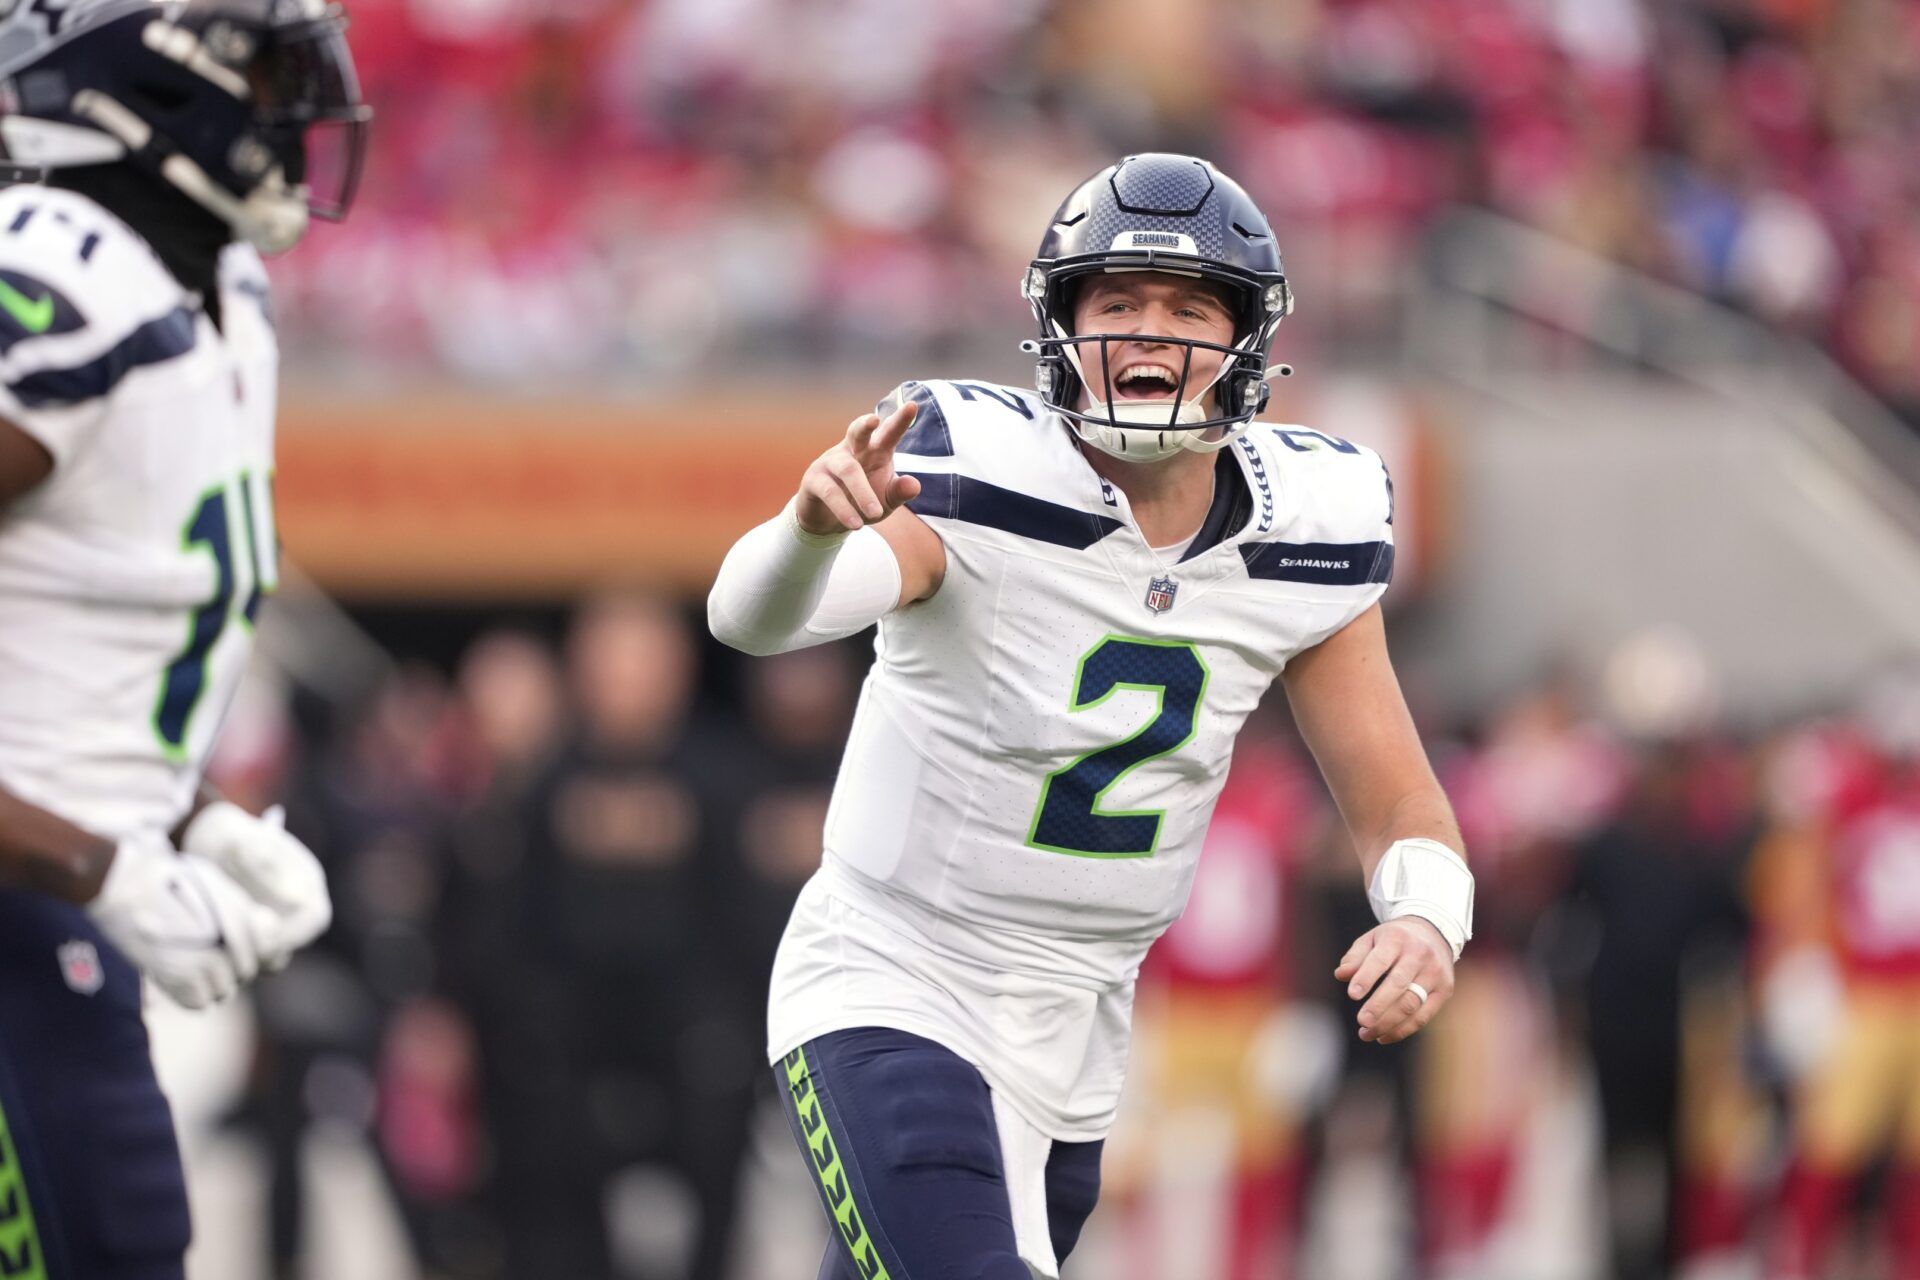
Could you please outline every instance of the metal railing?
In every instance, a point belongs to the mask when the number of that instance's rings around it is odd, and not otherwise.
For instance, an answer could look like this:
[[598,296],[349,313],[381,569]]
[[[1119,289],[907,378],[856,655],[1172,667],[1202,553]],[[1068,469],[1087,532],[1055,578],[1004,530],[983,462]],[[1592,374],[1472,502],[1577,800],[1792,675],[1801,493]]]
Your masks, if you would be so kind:
[[1421,369],[1494,392],[1502,375],[1623,366],[1656,373],[1720,397],[1750,417],[1756,431],[1772,432],[1806,445],[1858,497],[1920,544],[1920,438],[1818,348],[1749,317],[1532,228],[1483,210],[1461,208],[1440,219],[1429,240],[1425,284],[1410,291],[1405,351]]

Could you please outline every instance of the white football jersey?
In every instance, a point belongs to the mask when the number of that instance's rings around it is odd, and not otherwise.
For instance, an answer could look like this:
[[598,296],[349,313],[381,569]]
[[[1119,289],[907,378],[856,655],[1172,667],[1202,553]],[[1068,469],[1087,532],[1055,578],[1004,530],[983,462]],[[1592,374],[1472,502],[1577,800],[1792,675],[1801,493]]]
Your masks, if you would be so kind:
[[231,245],[220,262],[222,332],[137,233],[99,205],[73,192],[17,185],[0,192],[0,415],[42,442],[56,462],[51,476],[23,499],[0,510],[0,785],[82,827],[111,838],[174,826],[191,804],[205,760],[250,652],[254,614],[277,581],[277,546],[271,508],[277,357],[263,265],[252,248]]
[[803,893],[776,963],[769,1049],[773,1058],[826,1031],[876,1023],[927,1036],[969,1059],[1042,1130],[1067,1141],[1101,1136],[1110,1124],[1124,1071],[1134,980],[1147,947],[1182,912],[1239,727],[1290,658],[1334,633],[1379,600],[1392,571],[1391,482],[1374,451],[1302,428],[1257,424],[1229,449],[1249,497],[1245,522],[1199,539],[1173,564],[1143,541],[1123,494],[1096,475],[1065,425],[1029,391],[974,383],[928,382],[903,386],[922,406],[895,462],[923,484],[911,506],[944,540],[947,571],[936,595],[884,618],[826,823],[824,865]]

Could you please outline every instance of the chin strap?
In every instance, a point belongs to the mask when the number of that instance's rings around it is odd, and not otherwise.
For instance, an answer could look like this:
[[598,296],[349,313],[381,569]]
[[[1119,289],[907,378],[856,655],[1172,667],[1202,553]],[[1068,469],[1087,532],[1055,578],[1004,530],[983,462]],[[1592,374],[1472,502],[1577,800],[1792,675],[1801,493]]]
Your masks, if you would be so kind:
[[[1110,402],[1097,398],[1080,356],[1079,346],[1056,319],[1048,321],[1062,354],[1088,393],[1089,405],[1083,416],[1066,415],[1075,433],[1087,443],[1112,456],[1132,461],[1159,461],[1185,451],[1211,454],[1231,443],[1250,427],[1252,414],[1235,426],[1218,429],[1217,433],[1174,429],[1176,425],[1201,423],[1209,417],[1201,402],[1232,370],[1240,355],[1227,356],[1207,383],[1175,406],[1172,400]],[[1022,352],[1042,354],[1042,343],[1030,339],[1020,342]],[[1258,335],[1250,335],[1235,346],[1235,351],[1250,350]],[[1181,372],[1182,391],[1191,366],[1192,352],[1190,348]],[[1290,375],[1291,365],[1268,368],[1262,380],[1270,379],[1279,369]]]
[[203,169],[182,153],[174,152],[161,163],[161,174],[171,183],[233,226],[236,234],[264,254],[277,254],[291,249],[300,241],[310,221],[306,188],[286,185],[282,169],[276,165],[244,199],[236,197],[212,181]]

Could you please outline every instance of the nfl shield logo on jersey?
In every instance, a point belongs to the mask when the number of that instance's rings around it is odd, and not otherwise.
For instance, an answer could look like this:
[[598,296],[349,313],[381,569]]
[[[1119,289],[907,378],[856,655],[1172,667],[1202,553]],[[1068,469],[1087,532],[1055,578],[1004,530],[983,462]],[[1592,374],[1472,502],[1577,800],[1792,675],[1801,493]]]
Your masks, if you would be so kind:
[[85,995],[93,995],[103,988],[105,975],[96,947],[91,941],[75,939],[62,944],[57,950],[57,956],[65,982],[73,991]]
[[1145,605],[1155,614],[1166,611],[1174,604],[1177,591],[1177,583],[1169,576],[1162,576],[1151,579],[1145,598]]

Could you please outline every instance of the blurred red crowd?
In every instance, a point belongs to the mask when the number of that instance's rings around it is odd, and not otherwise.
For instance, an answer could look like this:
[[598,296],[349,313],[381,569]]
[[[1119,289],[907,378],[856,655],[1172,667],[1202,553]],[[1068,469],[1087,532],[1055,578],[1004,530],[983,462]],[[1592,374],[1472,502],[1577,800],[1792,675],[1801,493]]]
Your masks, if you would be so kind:
[[768,0],[354,0],[352,42],[379,117],[363,200],[347,225],[310,238],[280,271],[288,317],[310,352],[331,347],[360,361],[507,380],[694,375],[753,362],[866,364],[937,354],[1021,323],[1013,280],[1065,187],[1127,149],[1178,148],[1210,156],[1249,185],[1274,218],[1303,297],[1302,324],[1342,337],[1377,330],[1414,267],[1422,228],[1449,202],[1479,202],[1822,341],[1898,407],[1920,410],[1920,9],[1897,0],[1131,0],[843,0],[805,5]]
[[[1679,1261],[1769,1258],[1767,1276],[1812,1276],[1859,1205],[1875,1203],[1901,1277],[1920,1272],[1920,678],[1891,674],[1849,712],[1741,732],[1715,726],[1709,701],[1654,702],[1612,674],[1544,682],[1460,724],[1419,717],[1478,872],[1475,936],[1446,1016],[1404,1046],[1375,1051],[1352,1040],[1354,1008],[1330,976],[1338,955],[1374,923],[1347,839],[1310,761],[1272,702],[1243,735],[1186,913],[1153,951],[1141,989],[1131,1146],[1109,1152],[1110,1230],[1129,1233],[1155,1182],[1154,1142],[1187,1142],[1171,1169],[1205,1163],[1170,1118],[1191,1106],[1225,1113],[1234,1263],[1204,1273],[1232,1280],[1293,1275],[1279,1260],[1309,1249],[1311,1188],[1358,1145],[1395,1149],[1340,1098],[1384,1076],[1406,1099],[1419,1275],[1505,1274],[1486,1261],[1540,1206],[1519,1193],[1543,1168],[1532,1140],[1570,1107],[1593,1138],[1555,1156],[1577,1183],[1603,1170],[1617,1206],[1604,1216],[1621,1277],[1680,1275]],[[683,610],[658,598],[607,596],[529,633],[496,626],[466,643],[451,670],[396,668],[352,707],[255,687],[235,708],[213,774],[242,803],[282,799],[335,885],[336,928],[255,992],[263,1046],[246,1111],[274,1153],[276,1257],[298,1253],[298,1134],[320,1117],[373,1129],[414,1248],[436,1274],[463,1276],[612,1274],[604,1189],[635,1164],[673,1169],[701,1207],[691,1280],[716,1280],[743,1210],[736,1199],[754,1111],[770,1085],[761,1048],[768,971],[795,894],[813,870],[865,646],[857,640],[749,662],[702,640]],[[313,1090],[319,1065],[362,1081],[343,1104]],[[1579,1219],[1592,1197],[1582,1189],[1560,1208]]]

